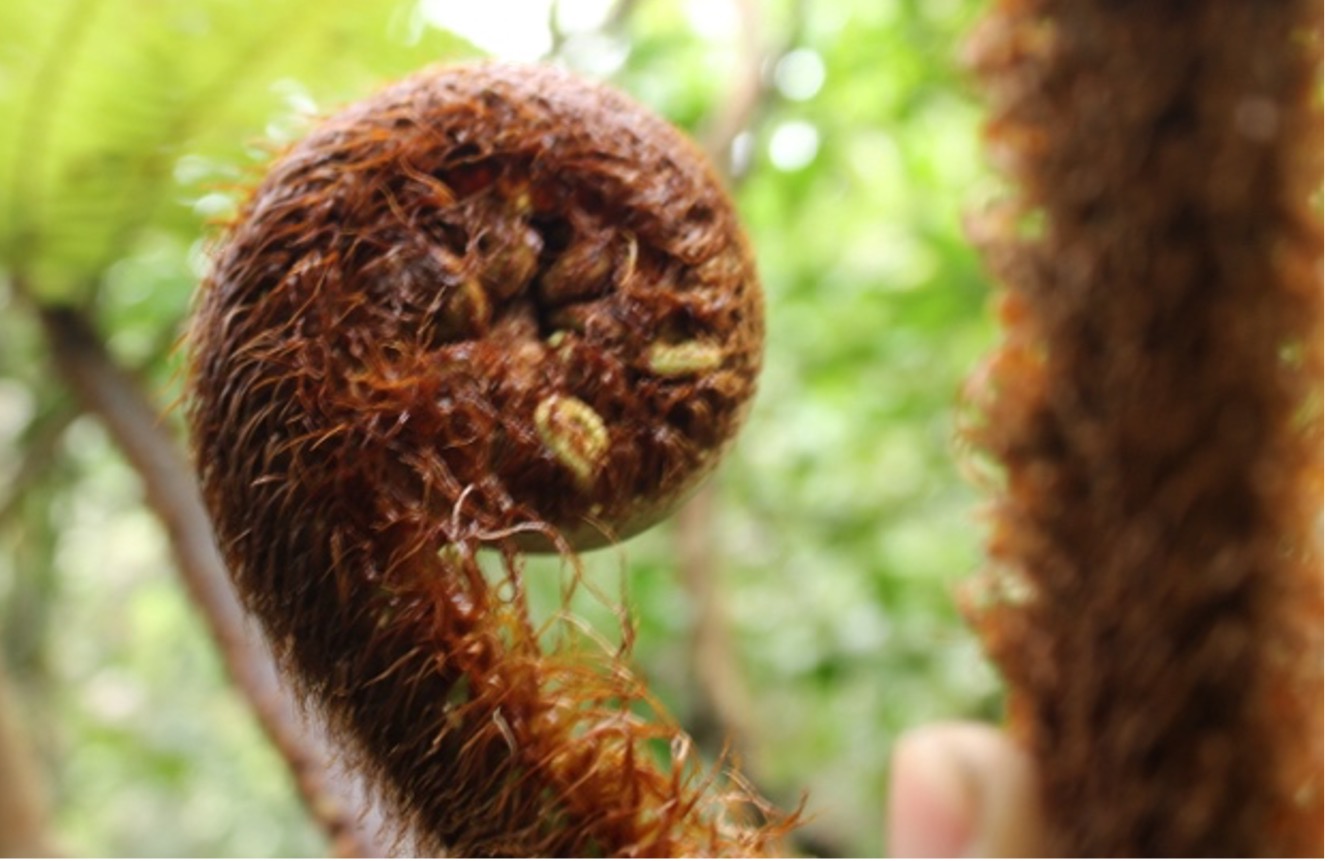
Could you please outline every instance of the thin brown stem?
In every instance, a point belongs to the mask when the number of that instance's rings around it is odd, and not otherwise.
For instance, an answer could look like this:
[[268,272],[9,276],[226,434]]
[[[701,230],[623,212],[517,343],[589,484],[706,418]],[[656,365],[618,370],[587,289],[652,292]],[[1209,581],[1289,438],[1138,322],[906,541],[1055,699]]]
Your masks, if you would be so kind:
[[35,761],[12,699],[11,685],[0,666],[0,775],[4,775],[0,782],[0,857],[23,857],[50,856],[56,854],[50,835],[48,802],[39,767]]
[[760,11],[755,0],[731,0],[738,26],[736,37],[742,58],[741,65],[731,80],[728,95],[704,125],[701,135],[702,145],[717,166],[728,176],[731,172],[731,148],[736,138],[750,127],[771,92],[767,79],[763,71],[767,56],[760,43]]
[[[712,522],[716,486],[708,481],[681,509],[677,519],[678,563],[682,583],[694,609],[694,623],[689,650],[691,666],[695,668],[699,697],[689,721],[689,730],[703,748],[714,753],[727,747],[747,763],[754,749],[748,695],[728,629],[725,609],[716,587],[718,566]],[[714,165],[733,183],[730,153],[734,140],[748,128],[767,94],[761,69],[764,61],[757,35],[760,14],[752,0],[732,0],[739,26],[737,35],[745,60],[730,84],[729,93],[703,125],[702,145]]]
[[78,397],[81,406],[99,419],[142,480],[149,507],[161,521],[189,595],[203,615],[232,680],[251,705],[263,729],[288,766],[309,812],[328,836],[336,855],[366,856],[383,854],[367,836],[368,825],[358,819],[337,791],[330,769],[331,759],[319,733],[313,733],[290,694],[279,684],[270,653],[250,625],[229,583],[193,473],[153,407],[131,376],[118,366],[85,318],[67,309],[36,306],[59,376]]
[[705,750],[718,750],[727,746],[746,764],[753,753],[750,698],[732,641],[722,597],[718,589],[716,553],[712,520],[715,503],[714,485],[707,485],[680,511],[678,525],[678,553],[683,585],[691,600],[695,614],[689,657],[701,695],[689,722],[692,735]]
[[[756,737],[761,730],[753,716],[752,700],[729,626],[713,522],[717,503],[716,484],[708,481],[681,509],[676,519],[677,557],[681,582],[693,608],[694,622],[689,649],[689,664],[693,669],[699,695],[688,720],[688,730],[702,748],[714,754],[729,750],[762,796],[772,797],[762,778]],[[760,5],[754,0],[730,0],[735,8],[743,63],[732,79],[728,94],[702,125],[701,145],[733,189],[742,184],[746,169],[732,159],[735,140],[758,124],[777,96],[765,70],[771,58],[779,57],[798,43],[803,17],[803,3],[796,4],[788,34],[780,46],[764,51],[760,40],[761,22]],[[789,851],[816,857],[844,856],[843,848],[825,835],[810,834],[806,828],[788,834]]]

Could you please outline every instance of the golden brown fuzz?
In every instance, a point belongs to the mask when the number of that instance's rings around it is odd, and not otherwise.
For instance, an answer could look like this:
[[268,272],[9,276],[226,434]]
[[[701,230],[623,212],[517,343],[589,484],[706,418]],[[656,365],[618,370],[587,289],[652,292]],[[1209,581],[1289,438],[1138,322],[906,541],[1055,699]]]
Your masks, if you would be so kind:
[[[466,855],[706,855],[762,852],[779,828],[750,824],[761,804],[744,791],[706,779],[684,733],[654,710],[625,658],[574,645],[545,652],[527,611],[521,560],[525,548],[572,550],[616,540],[659,520],[706,473],[735,434],[754,390],[763,333],[761,296],[751,254],[724,190],[697,150],[672,128],[618,94],[550,68],[479,64],[436,69],[407,79],[329,119],[275,162],[218,249],[192,325],[190,423],[205,494],[237,586],[295,676],[423,841],[419,849]],[[481,569],[483,548],[493,551],[499,573]]]
[[1278,0],[1154,3],[1111,0],[1006,0],[978,34],[974,54],[995,112],[988,133],[993,154],[1017,185],[1018,200],[983,227],[990,263],[1000,279],[1004,344],[974,381],[973,393],[987,417],[972,435],[1003,467],[988,572],[970,594],[970,608],[1011,685],[1010,718],[1038,759],[1053,855],[1321,855],[1323,850],[1323,549],[1317,529],[1322,481],[1322,244],[1316,193],[1322,182],[1321,108],[1313,88],[1322,42],[1322,9],[1316,4]]

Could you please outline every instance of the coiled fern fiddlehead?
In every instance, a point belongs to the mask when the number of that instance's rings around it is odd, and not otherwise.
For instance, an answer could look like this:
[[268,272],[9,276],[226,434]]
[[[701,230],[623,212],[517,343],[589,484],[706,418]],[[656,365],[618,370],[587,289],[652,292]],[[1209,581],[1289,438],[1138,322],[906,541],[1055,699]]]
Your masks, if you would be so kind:
[[[761,295],[751,254],[723,189],[698,151],[676,131],[616,93],[550,68],[475,63],[422,72],[328,119],[276,161],[221,243],[192,323],[189,421],[204,492],[237,587],[297,680],[426,849],[466,854],[731,854],[763,851],[775,830],[749,824],[753,797],[699,780],[686,737],[667,720],[641,715],[646,696],[619,656],[541,648],[541,631],[528,616],[520,562],[526,549],[572,551],[624,537],[659,519],[709,470],[736,432],[755,388],[763,334]],[[502,562],[500,573],[483,570],[478,554],[488,547]],[[652,762],[650,744],[671,750],[669,768]]]

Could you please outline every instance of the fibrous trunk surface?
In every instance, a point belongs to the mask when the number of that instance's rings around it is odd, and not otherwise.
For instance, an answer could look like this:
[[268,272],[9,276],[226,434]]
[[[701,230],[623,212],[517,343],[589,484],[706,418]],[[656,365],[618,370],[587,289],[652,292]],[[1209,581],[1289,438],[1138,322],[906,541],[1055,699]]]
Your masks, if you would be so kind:
[[1321,519],[1322,443],[1321,95],[1313,90],[1322,44],[1322,9],[1307,2],[1120,2],[1104,0],[1012,0],[998,4],[972,45],[995,114],[988,130],[992,154],[1016,185],[1015,201],[976,227],[1001,286],[1002,346],[972,383],[985,416],[972,436],[1001,466],[988,571],[969,594],[970,608],[1011,685],[1010,718],[1038,759],[1053,855],[1321,855],[1323,850],[1323,597]]

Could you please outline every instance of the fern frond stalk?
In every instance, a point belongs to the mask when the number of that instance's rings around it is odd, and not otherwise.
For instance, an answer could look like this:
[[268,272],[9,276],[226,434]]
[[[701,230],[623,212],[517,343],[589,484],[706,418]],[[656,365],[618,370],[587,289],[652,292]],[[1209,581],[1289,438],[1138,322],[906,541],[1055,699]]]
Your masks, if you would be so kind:
[[999,282],[1003,343],[972,384],[987,417],[972,435],[1005,469],[992,514],[991,568],[969,594],[969,607],[1010,684],[1010,718],[1039,761],[1053,855],[1321,855],[1323,848],[1323,561],[1318,526],[1322,480],[1322,227],[1314,197],[1322,183],[1322,121],[1314,84],[1322,43],[1322,8],[1308,2],[1106,2],[1102,0],[1011,0],[999,3],[973,42],[973,58],[991,102],[990,151],[1017,186],[1016,199],[977,227]]

